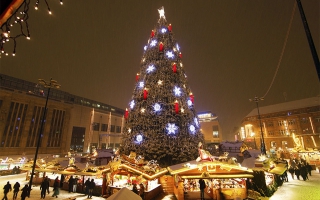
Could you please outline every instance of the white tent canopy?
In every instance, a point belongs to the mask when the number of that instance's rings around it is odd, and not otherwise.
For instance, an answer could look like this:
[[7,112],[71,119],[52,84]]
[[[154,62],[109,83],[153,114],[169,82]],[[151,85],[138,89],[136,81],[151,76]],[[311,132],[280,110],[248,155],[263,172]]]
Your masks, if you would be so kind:
[[109,197],[108,196],[107,200],[122,200],[126,199],[135,200],[142,200],[142,198],[138,195],[133,192],[125,187],[124,187],[121,189],[120,190]]

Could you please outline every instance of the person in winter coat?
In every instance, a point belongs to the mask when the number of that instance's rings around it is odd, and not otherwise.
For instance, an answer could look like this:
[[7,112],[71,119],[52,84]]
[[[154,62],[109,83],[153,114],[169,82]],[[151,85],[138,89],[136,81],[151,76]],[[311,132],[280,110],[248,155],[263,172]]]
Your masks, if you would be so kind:
[[49,184],[48,180],[45,178],[42,182],[40,186],[41,194],[41,198],[43,198],[44,199],[46,195],[47,189],[48,191]]
[[293,167],[294,166],[290,166],[288,170],[291,175],[291,176],[294,181],[294,175],[295,171]]
[[54,182],[53,188],[54,192],[52,196],[53,198],[55,196],[57,199],[60,192],[60,181],[58,177],[57,176]]
[[24,187],[25,188],[22,188],[21,192],[22,190],[21,196],[21,200],[26,200],[24,199],[28,196],[29,192],[29,188],[27,183]]
[[96,185],[95,184],[94,179],[92,179],[89,186],[89,191],[88,198],[92,198],[93,191]]
[[73,190],[73,183],[74,181],[73,176],[71,176],[68,181],[68,186],[69,190],[68,190],[70,194]]
[[200,194],[201,200],[204,200],[204,190],[206,187],[205,181],[202,179],[199,180],[200,190]]
[[14,191],[13,190],[14,194],[13,192],[13,198],[14,200],[17,199],[17,195],[20,189],[20,186],[19,181],[18,183],[17,181],[13,187]]
[[7,196],[8,192],[12,191],[12,188],[10,182],[9,184],[9,180],[6,185],[3,187],[4,191],[4,196],[2,200],[8,200]]
[[85,182],[85,194],[88,195],[89,195],[90,179],[89,177]]

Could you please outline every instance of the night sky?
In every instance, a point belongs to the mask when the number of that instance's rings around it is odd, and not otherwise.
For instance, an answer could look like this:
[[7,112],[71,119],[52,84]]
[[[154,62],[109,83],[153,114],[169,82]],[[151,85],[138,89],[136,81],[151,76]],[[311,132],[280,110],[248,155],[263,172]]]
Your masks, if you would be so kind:
[[[164,5],[166,20],[172,24],[174,36],[181,48],[182,58],[189,84],[195,97],[195,107],[197,112],[210,111],[217,115],[222,126],[223,139],[233,139],[233,127],[239,127],[242,119],[256,106],[248,100],[256,95],[260,97],[266,94],[276,71],[290,21],[295,0],[197,0],[152,0],[94,0],[64,0],[64,5],[60,6],[59,1],[47,0],[53,13],[48,15],[44,1],[40,1],[39,10],[35,11],[33,7],[35,0],[31,0],[31,6],[29,14],[30,41],[23,38],[18,39],[16,57],[1,55],[0,63],[0,73],[34,82],[40,78],[48,80],[52,77],[62,85],[61,90],[80,96],[99,101],[124,109],[128,106],[135,85],[135,75],[139,72],[143,49],[149,39],[150,33],[159,19],[158,8]],[[319,81],[299,12],[298,7],[296,7],[289,36],[279,69],[271,88],[259,106],[264,106],[317,96],[320,91]],[[318,55],[320,51],[319,31],[320,27],[320,0],[301,0]]]

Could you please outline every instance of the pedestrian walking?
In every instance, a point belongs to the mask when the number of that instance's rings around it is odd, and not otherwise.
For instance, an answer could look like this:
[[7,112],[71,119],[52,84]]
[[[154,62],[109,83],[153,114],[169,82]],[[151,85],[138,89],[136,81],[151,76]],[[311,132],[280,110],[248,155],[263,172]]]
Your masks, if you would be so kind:
[[202,179],[199,180],[200,190],[200,196],[201,200],[204,200],[204,190],[206,186],[205,181]]
[[73,192],[76,193],[77,192],[77,188],[78,180],[79,180],[77,176],[76,176],[73,181]]
[[55,196],[57,199],[60,192],[60,181],[58,177],[57,176],[54,182],[53,188],[54,192],[52,196],[53,198]]
[[20,189],[20,185],[19,182],[16,182],[14,186],[13,187],[14,191],[13,192],[13,198],[14,200],[17,199],[17,195]]
[[92,198],[93,191],[96,185],[95,184],[94,179],[91,179],[91,181],[89,187],[89,191],[88,198]]
[[71,176],[68,181],[68,190],[70,194],[73,190],[73,183],[74,181],[73,176]]
[[89,177],[85,182],[85,195],[89,195],[90,179]]
[[312,167],[307,161],[306,166],[309,176],[311,176]]
[[24,187],[25,188],[22,188],[21,192],[22,190],[21,196],[21,200],[26,200],[24,199],[28,196],[29,192],[29,188],[27,183]]
[[48,186],[47,191],[48,195],[50,192],[50,181],[51,181],[48,177],[47,175],[45,178],[47,182]]
[[291,176],[294,181],[294,174],[295,170],[294,170],[293,166],[290,166],[288,170],[291,175]]
[[49,186],[48,180],[45,178],[42,182],[40,186],[41,194],[41,199],[44,199],[46,196],[47,190]]
[[136,194],[140,193],[139,192],[135,183],[133,185],[132,191]]
[[298,166],[294,169],[295,173],[295,174],[298,180],[300,180],[300,174],[301,176],[300,167]]
[[9,184],[9,180],[6,185],[3,187],[4,191],[4,198],[3,196],[2,200],[8,200],[7,196],[8,192],[12,191],[12,187],[10,183]]
[[144,196],[145,188],[143,184],[141,182],[140,185],[139,194],[142,199],[143,200],[144,200]]

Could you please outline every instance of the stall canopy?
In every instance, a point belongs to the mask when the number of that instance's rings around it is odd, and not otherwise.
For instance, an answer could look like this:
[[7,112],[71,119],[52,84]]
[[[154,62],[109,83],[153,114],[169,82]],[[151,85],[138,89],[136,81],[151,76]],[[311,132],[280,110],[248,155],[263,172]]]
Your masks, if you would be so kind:
[[109,200],[127,199],[134,200],[141,200],[142,198],[138,195],[133,192],[125,187],[124,187],[121,189],[120,190],[109,197],[106,199]]
[[193,179],[196,178],[215,178],[219,179],[240,178],[253,178],[252,171],[252,170],[245,167],[242,167],[236,164],[229,164],[224,162],[212,161],[205,162],[189,161],[191,162],[183,163],[179,164],[168,167],[170,174],[174,175],[178,175],[183,178]]
[[280,163],[276,165],[277,166],[268,172],[275,174],[280,175],[282,175],[287,169],[287,165],[285,164]]

